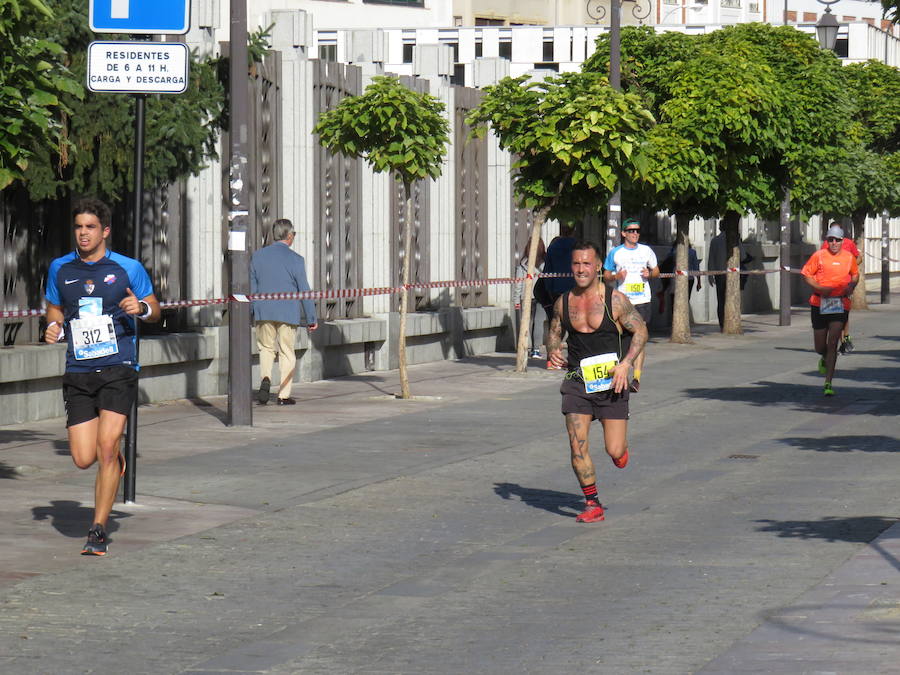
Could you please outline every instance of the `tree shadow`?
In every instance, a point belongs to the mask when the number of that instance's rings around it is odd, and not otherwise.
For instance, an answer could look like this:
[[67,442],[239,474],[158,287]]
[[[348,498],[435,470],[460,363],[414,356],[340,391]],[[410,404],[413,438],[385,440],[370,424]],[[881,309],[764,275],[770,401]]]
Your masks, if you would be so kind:
[[0,461],[0,479],[14,479],[19,478],[15,468],[4,462]]
[[[551,490],[528,488],[512,483],[494,483],[494,492],[503,499],[509,500],[516,497],[524,503],[532,507],[541,509],[560,516],[574,518],[583,506],[583,497],[577,495]],[[576,509],[574,513],[563,509]]]
[[[79,502],[68,500],[56,500],[51,502],[49,506],[37,506],[32,508],[33,520],[38,521],[50,520],[53,527],[64,536],[72,538],[80,538],[84,536],[91,524],[94,512],[93,507],[84,506]],[[130,517],[130,514],[113,509],[106,527],[108,533],[112,533],[118,530],[118,520]]]
[[[756,531],[776,533],[779,537],[808,540],[817,539],[831,542],[870,543],[886,529],[898,522],[898,518],[875,516],[860,516],[856,517],[825,517],[818,521],[779,521],[767,519],[754,521],[761,524]],[[900,563],[894,558],[891,563],[900,570]]]
[[850,403],[858,404],[868,401],[876,401],[882,404],[865,411],[868,415],[893,416],[898,414],[898,403],[886,399],[887,391],[868,388],[846,386],[840,383],[842,375],[838,370],[837,379],[837,396],[823,397],[820,382],[814,385],[761,381],[748,385],[729,387],[684,389],[683,393],[688,397],[720,401],[746,403],[756,406],[789,406],[795,410],[805,412],[819,412],[842,415],[859,415],[859,410],[846,409]]
[[35,441],[46,440],[54,435],[44,432],[39,432],[26,429],[17,430],[5,429],[0,429],[0,445],[8,443],[25,443]]
[[788,437],[780,439],[782,443],[805,450],[811,450],[821,452],[900,452],[900,439],[893,437],[881,435],[861,436],[844,435],[842,436],[830,436],[825,438],[803,437]]

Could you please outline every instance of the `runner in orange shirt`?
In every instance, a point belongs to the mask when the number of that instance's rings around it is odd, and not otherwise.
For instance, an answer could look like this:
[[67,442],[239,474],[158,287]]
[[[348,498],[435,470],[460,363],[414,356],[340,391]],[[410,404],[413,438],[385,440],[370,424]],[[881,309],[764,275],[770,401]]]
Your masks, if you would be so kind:
[[838,345],[844,325],[848,319],[850,306],[850,297],[859,279],[857,260],[851,253],[842,249],[844,234],[840,226],[832,225],[826,233],[827,248],[816,251],[801,269],[806,281],[814,291],[809,300],[811,307],[811,318],[814,335],[814,348],[821,357],[819,363],[819,372],[825,376],[824,395],[831,396],[835,394],[832,383],[838,351]]
[[[849,331],[849,316],[847,321],[844,325],[842,333],[842,338],[839,344],[838,350],[840,354],[848,354],[853,351],[854,345],[851,339]],[[861,262],[861,254],[853,239],[849,237],[844,237],[842,244],[842,249],[850,252],[854,257],[858,266]],[[826,250],[829,242],[823,241],[821,248]],[[829,226],[839,226],[838,222],[832,221]]]

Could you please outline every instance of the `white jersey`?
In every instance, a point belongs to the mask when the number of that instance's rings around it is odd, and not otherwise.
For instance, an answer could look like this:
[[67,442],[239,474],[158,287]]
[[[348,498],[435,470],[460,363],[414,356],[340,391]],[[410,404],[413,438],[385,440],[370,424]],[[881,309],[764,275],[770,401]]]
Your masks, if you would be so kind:
[[651,294],[649,280],[642,277],[642,270],[646,269],[651,270],[658,266],[656,254],[649,246],[638,243],[635,248],[629,248],[624,244],[617,246],[610,251],[604,262],[603,268],[614,274],[622,270],[626,271],[626,278],[618,284],[617,289],[628,297],[632,304],[637,305],[650,302]]

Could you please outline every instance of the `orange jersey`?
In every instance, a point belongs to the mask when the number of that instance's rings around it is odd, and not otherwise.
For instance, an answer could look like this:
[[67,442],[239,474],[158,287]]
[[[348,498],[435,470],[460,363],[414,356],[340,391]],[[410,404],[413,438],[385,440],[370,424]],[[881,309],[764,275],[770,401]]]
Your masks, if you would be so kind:
[[[828,249],[821,249],[813,253],[801,270],[803,275],[820,285],[833,288],[831,296],[839,296],[846,292],[846,288],[851,281],[852,276],[858,275],[858,267],[855,257],[849,252],[843,249],[833,256]],[[809,299],[810,305],[819,307],[822,299],[818,293],[813,293]],[[843,301],[844,311],[850,311],[850,299],[845,297]]]

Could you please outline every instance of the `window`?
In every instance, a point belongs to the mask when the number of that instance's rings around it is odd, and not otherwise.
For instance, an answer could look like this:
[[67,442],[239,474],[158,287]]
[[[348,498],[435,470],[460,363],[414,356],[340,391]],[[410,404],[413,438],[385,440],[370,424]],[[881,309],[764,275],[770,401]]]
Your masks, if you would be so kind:
[[318,58],[323,61],[336,62],[337,60],[337,44],[320,44],[318,48]]
[[415,45],[411,43],[406,43],[402,45],[402,62],[406,64],[411,64],[413,61],[413,49]]
[[451,84],[455,85],[464,86],[465,84],[465,64],[454,64],[454,72],[450,80]]
[[501,26],[505,25],[503,19],[498,19],[479,17],[475,17],[475,26]]
[[543,53],[542,57],[543,61],[548,62],[553,61],[554,55],[554,45],[553,41],[543,41]]
[[442,41],[441,44],[449,46],[452,48],[452,61],[455,63],[459,61],[459,46],[458,42],[448,42]]
[[501,41],[498,46],[498,56],[507,60],[511,60],[511,41]]
[[475,53],[475,57],[480,59],[483,55],[483,42],[479,40],[475,42],[475,47],[474,45]]
[[559,64],[555,62],[538,62],[533,65],[535,69],[549,70],[559,72]]

